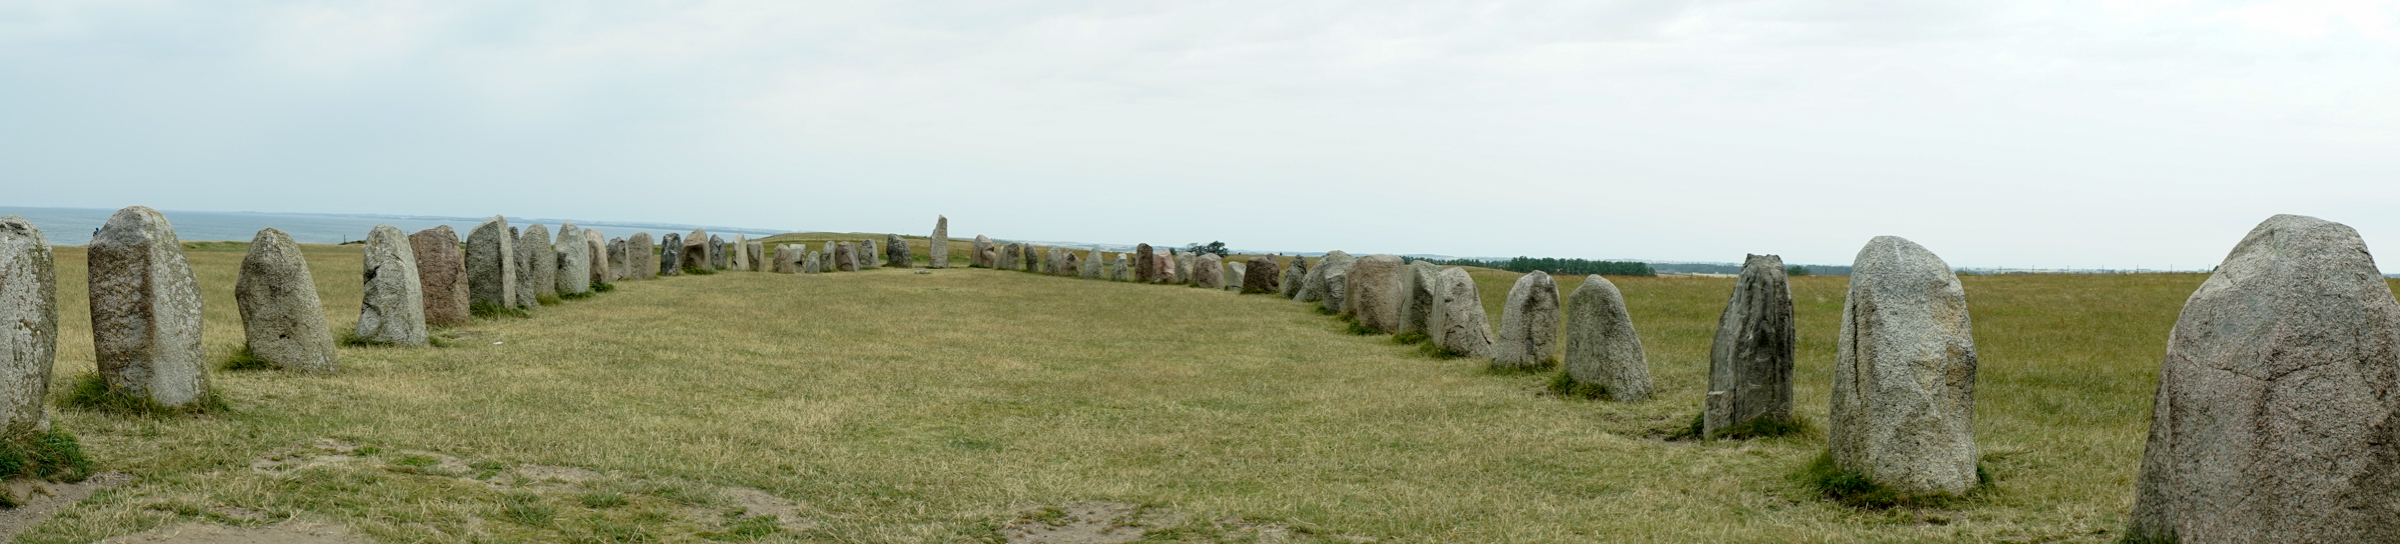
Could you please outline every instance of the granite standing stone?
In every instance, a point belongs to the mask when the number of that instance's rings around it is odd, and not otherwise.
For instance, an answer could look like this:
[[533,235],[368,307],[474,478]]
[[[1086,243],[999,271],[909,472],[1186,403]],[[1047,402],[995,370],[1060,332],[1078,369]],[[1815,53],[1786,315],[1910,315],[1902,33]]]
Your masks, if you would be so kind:
[[1336,251],[1320,257],[1315,266],[1308,268],[1303,275],[1298,289],[1294,296],[1294,300],[1304,302],[1322,302],[1325,297],[1325,282],[1323,274],[1329,266]]
[[708,253],[707,267],[713,270],[724,270],[728,268],[728,256],[725,250],[726,243],[722,237],[712,234],[708,239],[707,249]]
[[661,238],[657,264],[659,275],[670,276],[677,276],[681,274],[685,245],[679,233],[667,233]]
[[1303,256],[1294,256],[1288,262],[1286,266],[1282,269],[1278,287],[1280,297],[1297,299],[1300,295],[1309,271],[1307,258]]
[[1245,294],[1272,294],[1280,292],[1280,270],[1273,256],[1256,256],[1247,260],[1246,269],[1240,291]]
[[1129,281],[1132,267],[1128,253],[1118,253],[1115,256],[1109,272],[1109,279],[1112,281]]
[[1435,280],[1441,272],[1440,266],[1422,260],[1410,262],[1404,274],[1400,307],[1400,322],[1396,335],[1429,335],[1427,325],[1430,321],[1438,295],[1434,292]]
[[[1498,341],[1494,344],[1492,367],[1502,369],[1526,369],[1549,368],[1557,359],[1557,339],[1560,333],[1560,302],[1557,286],[1549,274],[1537,270],[1520,277],[1513,285],[1504,303]],[[1357,286],[1360,268],[1353,266],[1352,284]],[[1364,303],[1363,299],[1352,306]]]
[[0,326],[0,431],[12,437],[48,431],[47,395],[56,357],[58,319],[54,254],[42,232],[22,216],[0,216],[0,322],[9,326]]
[[859,266],[856,257],[857,247],[851,242],[841,242],[836,245],[834,259],[836,269],[843,272],[853,272],[858,270]]
[[561,294],[576,294],[589,292],[591,288],[590,270],[591,264],[588,245],[581,229],[572,223],[563,223],[559,230],[557,240],[553,247],[557,269],[554,278],[555,289]]
[[1193,262],[1188,266],[1194,276],[1190,283],[1198,288],[1211,289],[1223,289],[1225,284],[1224,271],[1224,264],[1221,256],[1213,253],[1203,253],[1189,259]]
[[465,259],[468,277],[470,305],[484,305],[495,308],[512,308],[521,306],[516,291],[520,271],[516,268],[515,239],[510,233],[511,229],[504,218],[496,215],[471,230],[467,242]]
[[608,241],[606,253],[610,271],[610,277],[616,281],[620,281],[632,278],[629,265],[628,243],[625,238],[615,238]]
[[611,273],[608,250],[608,243],[605,237],[597,230],[587,228],[583,230],[586,247],[586,253],[589,260],[589,267],[588,282],[592,285],[606,284],[615,281],[619,278]]
[[2348,226],[2305,216],[2277,215],[2255,227],[2187,301],[2170,335],[2156,394],[2127,542],[2400,542],[2400,412],[2400,307],[2358,233]]
[[1317,291],[1317,297],[1311,300],[1321,301],[1321,308],[1329,312],[1340,313],[1346,310],[1347,278],[1349,268],[1355,259],[1342,251],[1334,251],[1325,255],[1311,272],[1317,278],[1311,285],[1303,287]]
[[997,254],[997,260],[994,268],[1005,270],[1012,270],[1017,268],[1017,260],[1020,258],[1018,253],[1019,249],[1016,243],[1010,243],[1001,247]]
[[762,241],[749,241],[744,245],[744,250],[747,256],[746,260],[751,265],[748,271],[765,271],[766,267],[763,260],[766,256],[764,250],[764,245]]
[[947,220],[945,216],[937,216],[937,223],[930,238],[928,253],[929,259],[928,268],[935,269],[945,269],[949,263],[949,240],[947,236]]
[[97,371],[111,389],[179,408],[202,398],[208,390],[202,347],[202,300],[195,278],[174,231],[164,216],[147,207],[135,206],[116,211],[87,246],[89,299]]
[[703,269],[710,268],[711,256],[710,245],[711,235],[700,229],[696,229],[683,237],[681,251],[677,267],[687,269]]
[[807,251],[804,260],[801,273],[806,274],[818,274],[824,272],[823,263],[825,258],[821,252],[817,251]]
[[904,238],[896,234],[889,234],[885,246],[885,253],[889,266],[897,268],[909,268],[913,266],[913,257],[910,245]]
[[[447,326],[465,324],[471,319],[469,288],[469,281],[459,240],[451,227],[443,225],[409,235],[412,252],[416,259],[417,271],[424,304],[424,318],[429,326]],[[319,321],[322,322],[322,307],[316,307]],[[310,297],[314,299],[314,284],[310,283]],[[285,240],[290,239],[277,230],[277,236]],[[265,230],[259,235],[265,238]],[[257,251],[254,241],[253,253]]]
[[411,346],[426,345],[427,339],[423,297],[412,248],[405,234],[391,225],[378,225],[372,229],[366,239],[362,272],[364,283],[360,315],[353,334],[364,341]]
[[1103,278],[1105,274],[1106,258],[1099,248],[1095,247],[1088,250],[1085,256],[1080,262],[1079,278],[1097,280]]
[[1174,256],[1174,273],[1177,280],[1173,283],[1190,284],[1196,280],[1193,270],[1194,255],[1186,253],[1179,253]]
[[1173,261],[1173,257],[1166,253],[1153,253],[1152,260],[1159,276],[1154,283],[1165,283],[1170,284],[1179,282]]
[[866,269],[873,269],[880,268],[883,254],[879,250],[877,242],[871,239],[859,242],[854,257],[857,261],[859,268]]
[[1620,292],[1609,280],[1599,275],[1590,275],[1569,297],[1566,305],[1564,363],[1567,378],[1574,383],[1598,385],[1608,397],[1619,402],[1640,402],[1650,398],[1652,387],[1645,354]]
[[1977,360],[1964,290],[1945,262],[1919,245],[1895,236],[1874,238],[1856,257],[1845,302],[1831,397],[1829,444],[1834,465],[1904,495],[1963,494],[1977,483],[1976,463],[1979,457],[1972,430],[1974,385]]
[[626,269],[628,279],[654,280],[659,271],[655,246],[650,235],[645,232],[637,232],[626,239]]
[[1342,314],[1349,317],[1363,329],[1384,333],[1396,332],[1399,328],[1405,267],[1402,259],[1395,255],[1379,254],[1351,260],[1345,274]]
[[1776,255],[1748,255],[1719,323],[1711,349],[1709,390],[1704,400],[1703,436],[1715,436],[1722,429],[1757,421],[1789,421],[1793,418],[1792,383],[1797,341],[1793,304],[1783,261]]
[[978,234],[972,243],[972,253],[970,257],[970,266],[988,268],[995,268],[996,258],[993,242],[988,236]]
[[557,266],[555,250],[551,244],[547,227],[536,224],[524,228],[515,248],[517,252],[518,267],[521,272],[519,280],[518,291],[520,306],[529,308],[541,306],[540,298],[555,296],[557,287]]
[[1026,266],[1023,271],[1028,272],[1041,273],[1056,260],[1048,248],[1042,248],[1041,252],[1035,252],[1033,247],[1028,247]]
[[821,244],[818,273],[828,273],[838,271],[838,267],[835,260],[837,243],[833,241],[825,241]]
[[1468,272],[1461,268],[1446,268],[1438,277],[1438,291],[1441,295],[1433,322],[1429,324],[1433,345],[1453,355],[1473,357],[1488,357],[1492,347],[1492,336],[1476,283]]
[[1134,260],[1134,281],[1146,283],[1157,282],[1160,275],[1157,269],[1152,246],[1145,244],[1136,245]]
[[725,246],[728,254],[726,260],[728,268],[738,271],[749,271],[754,270],[752,263],[754,262],[747,248],[749,244],[745,234],[737,233]]
[[1227,262],[1223,264],[1226,276],[1223,289],[1239,291],[1246,282],[1246,264],[1241,262]]
[[780,274],[797,272],[791,262],[791,246],[787,244],[779,244],[773,248],[771,261],[770,272]]

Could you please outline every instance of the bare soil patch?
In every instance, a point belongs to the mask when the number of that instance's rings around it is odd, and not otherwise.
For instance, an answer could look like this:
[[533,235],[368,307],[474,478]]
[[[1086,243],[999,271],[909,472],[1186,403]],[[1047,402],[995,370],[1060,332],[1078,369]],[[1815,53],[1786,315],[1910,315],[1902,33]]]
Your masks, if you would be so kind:
[[346,527],[306,522],[288,522],[278,524],[254,527],[239,527],[202,523],[188,523],[101,541],[105,544],[236,544],[240,543],[261,544],[364,544],[366,540],[352,534]]
[[131,480],[131,476],[123,473],[106,472],[76,483],[36,482],[10,482],[11,487],[23,486],[28,488],[15,494],[24,499],[20,506],[0,512],[0,543],[12,539],[20,532],[48,520],[65,507],[81,501],[100,490],[117,486]]

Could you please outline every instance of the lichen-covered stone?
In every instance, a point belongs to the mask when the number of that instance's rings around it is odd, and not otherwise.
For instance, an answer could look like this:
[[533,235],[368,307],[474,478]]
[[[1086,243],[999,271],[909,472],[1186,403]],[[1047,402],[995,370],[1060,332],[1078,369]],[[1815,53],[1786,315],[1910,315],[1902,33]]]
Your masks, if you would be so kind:
[[1109,280],[1114,281],[1129,281],[1132,267],[1130,261],[1129,254],[1121,253],[1117,253],[1110,268],[1109,275]]
[[857,247],[851,242],[841,242],[836,245],[834,256],[835,269],[844,272],[853,272],[859,270],[857,255]]
[[1964,290],[1945,262],[1919,245],[1898,237],[1884,236],[1875,238],[1855,257],[1834,370],[1828,442],[1835,466],[1905,495],[1963,494],[1976,484],[1978,452],[1973,437],[1973,392],[1977,360]]
[[802,273],[807,274],[818,274],[825,271],[824,265],[826,258],[822,252],[816,251],[808,251],[805,258],[802,269]]
[[[360,316],[353,335],[364,341],[421,347],[427,343],[427,330],[423,313],[423,299],[412,248],[406,236],[398,228],[388,225],[378,225],[369,232],[365,242],[362,272],[364,283]],[[541,228],[537,225],[533,229],[537,234]]]
[[1246,280],[1246,264],[1241,262],[1228,262],[1223,264],[1226,276],[1223,289],[1239,291]]
[[712,235],[708,237],[706,267],[712,270],[725,270],[730,266],[725,241],[721,236]]
[[1278,288],[1279,297],[1298,299],[1303,288],[1310,268],[1306,256],[1293,256],[1281,271]]
[[1159,273],[1154,257],[1155,253],[1153,248],[1148,243],[1137,244],[1134,254],[1134,281],[1145,283],[1150,283],[1158,281]]
[[859,268],[866,269],[875,269],[881,267],[881,255],[876,241],[870,239],[858,242],[855,248],[857,252],[853,256],[856,260]]
[[1568,378],[1572,383],[1597,385],[1612,399],[1621,402],[1641,402],[1651,397],[1652,387],[1645,354],[1621,293],[1609,280],[1599,275],[1590,275],[1568,298],[1565,308],[1564,366]]
[[[269,227],[259,231],[242,263],[235,288],[235,298],[244,328],[243,335],[250,354],[279,368],[308,372],[329,373],[338,370],[338,358],[334,336],[327,321],[314,279],[299,248],[287,234]],[[425,232],[441,236],[451,236],[445,227]],[[445,244],[456,254],[456,237],[451,237]]]
[[902,236],[895,234],[889,234],[887,239],[884,250],[888,266],[899,268],[908,268],[913,266],[913,255],[909,244]]
[[988,236],[978,234],[972,243],[972,253],[970,257],[970,265],[975,267],[996,268],[997,256],[993,242]]
[[0,326],[0,431],[15,437],[48,430],[47,395],[56,357],[58,319],[54,254],[43,233],[25,218],[13,215],[0,217],[0,322],[10,326]]
[[1423,260],[1418,260],[1410,263],[1404,272],[1400,308],[1400,322],[1395,334],[1406,335],[1410,334],[1429,335],[1427,325],[1430,321],[1438,296],[1434,290],[1436,277],[1441,273],[1441,267]]
[[695,269],[711,268],[711,235],[701,229],[696,229],[683,237],[680,256],[677,264],[678,268]]
[[[1429,325],[1431,341],[1437,347],[1453,355],[1473,357],[1488,357],[1493,343],[1487,316],[1484,311],[1478,288],[1470,274],[1462,268],[1451,267],[1444,270],[1437,278],[1440,283],[1437,290],[1441,297],[1437,304],[1437,317]],[[1329,256],[1328,263],[1333,261]]]
[[202,399],[209,387],[202,354],[202,301],[194,275],[171,225],[163,215],[147,207],[135,206],[116,211],[87,247],[89,300],[97,370],[109,388],[175,408]]
[[628,241],[624,238],[615,238],[608,241],[606,248],[606,253],[610,271],[609,276],[612,282],[631,279],[628,250]]
[[1207,289],[1222,289],[1224,285],[1223,268],[1222,258],[1214,253],[1204,253],[1196,256],[1189,256],[1191,263],[1188,267],[1193,276],[1189,283],[1195,287]]
[[934,269],[946,269],[949,263],[949,240],[947,236],[947,221],[946,216],[937,216],[937,223],[931,235],[928,250],[929,263],[927,268]]
[[[424,302],[424,316],[428,326],[448,326],[465,324],[471,319],[469,282],[459,238],[449,226],[443,225],[414,233],[408,236],[415,259]],[[322,321],[322,307],[316,309]],[[312,297],[314,287],[311,282]]]
[[726,254],[725,261],[729,269],[739,271],[751,271],[755,268],[751,265],[754,261],[748,251],[749,244],[745,234],[736,233],[730,241],[726,242]]
[[1748,255],[1720,321],[1712,344],[1709,391],[1704,403],[1703,436],[1712,436],[1722,429],[1761,420],[1786,421],[1793,419],[1792,381],[1797,341],[1792,300],[1783,261],[1776,255]]
[[1351,318],[1360,328],[1381,333],[1396,332],[1399,328],[1404,269],[1404,261],[1395,255],[1379,254],[1351,260],[1343,276],[1344,288],[1342,314]]
[[517,266],[520,272],[517,291],[520,307],[531,308],[541,306],[539,298],[556,296],[557,292],[557,265],[555,252],[547,228],[539,223],[524,228],[515,245]]
[[764,260],[767,256],[764,250],[764,245],[762,241],[749,241],[744,244],[744,251],[746,255],[746,261],[749,265],[748,271],[765,271],[767,267]]
[[645,280],[654,279],[659,272],[658,259],[653,241],[647,232],[637,232],[626,239],[626,265],[628,278]]
[[470,231],[465,252],[470,304],[482,304],[498,308],[512,308],[520,305],[516,292],[520,271],[516,268],[515,237],[510,234],[511,229],[504,218],[497,215],[484,221]]
[[1079,278],[1097,280],[1104,277],[1105,261],[1103,253],[1095,247],[1088,250],[1084,258],[1079,261]]
[[571,223],[563,223],[558,232],[557,241],[553,245],[556,270],[554,281],[556,291],[563,295],[591,292],[591,258],[588,245],[580,227]]
[[[611,271],[608,253],[608,242],[599,231],[587,228],[583,232],[589,264],[589,270],[587,282],[592,285],[614,282],[617,278]],[[424,270],[420,269],[421,275]]]
[[1255,256],[1247,260],[1240,291],[1245,294],[1272,294],[1280,292],[1281,270],[1273,256]]
[[[1560,301],[1555,281],[1546,273],[1538,270],[1519,277],[1513,285],[1504,303],[1498,341],[1493,345],[1493,367],[1504,369],[1533,369],[1550,367],[1557,359],[1557,341],[1560,331]],[[1352,276],[1353,286],[1358,282],[1360,268],[1354,266]]]

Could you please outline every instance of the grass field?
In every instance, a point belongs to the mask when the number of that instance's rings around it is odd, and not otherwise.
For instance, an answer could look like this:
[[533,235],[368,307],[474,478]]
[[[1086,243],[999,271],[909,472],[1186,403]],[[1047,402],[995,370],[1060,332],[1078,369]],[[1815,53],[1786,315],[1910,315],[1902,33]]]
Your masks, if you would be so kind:
[[[23,542],[80,542],[177,523],[269,524],[289,519],[347,525],[378,540],[398,542],[999,541],[1007,525],[1050,522],[1084,503],[1132,504],[1156,541],[1629,542],[2113,541],[2128,511],[2156,368],[2177,310],[2204,275],[1965,277],[1981,355],[1976,430],[1997,487],[1944,509],[1858,510],[1821,501],[1789,477],[1825,448],[1821,435],[1707,444],[1659,440],[1698,413],[1709,339],[1730,279],[1618,278],[1651,360],[1658,398],[1635,406],[1543,396],[1544,375],[1487,373],[1481,360],[1432,360],[1383,336],[1358,336],[1306,305],[1265,296],[961,268],[925,275],[896,269],[817,275],[735,273],[621,282],[613,293],[441,331],[449,348],[342,347],[342,373],[321,377],[266,371],[217,372],[214,383],[234,408],[223,414],[166,418],[59,409],[56,426],[78,434],[101,465],[136,477],[20,537]],[[1797,400],[1803,416],[1822,424],[1844,277],[1794,278],[1801,338]],[[81,249],[59,248],[61,354],[53,396],[92,364]],[[241,244],[191,250],[206,298],[207,347],[221,358],[239,346],[240,332],[231,294]],[[311,265],[337,331],[356,321],[359,265],[357,246],[307,246]],[[1493,320],[1513,273],[1475,272]]]

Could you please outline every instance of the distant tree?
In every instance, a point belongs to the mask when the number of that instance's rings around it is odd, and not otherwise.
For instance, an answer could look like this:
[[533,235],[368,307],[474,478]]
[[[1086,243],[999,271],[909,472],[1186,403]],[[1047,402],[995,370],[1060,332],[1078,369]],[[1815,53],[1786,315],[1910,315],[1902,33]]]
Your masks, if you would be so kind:
[[1792,265],[1787,268],[1787,276],[1807,276],[1811,274],[1810,269],[1804,266],[1798,265]]
[[1183,249],[1183,253],[1195,254],[1212,253],[1221,256],[1229,256],[1229,251],[1224,243],[1220,241],[1213,241],[1205,245],[1196,243],[1188,245]]

